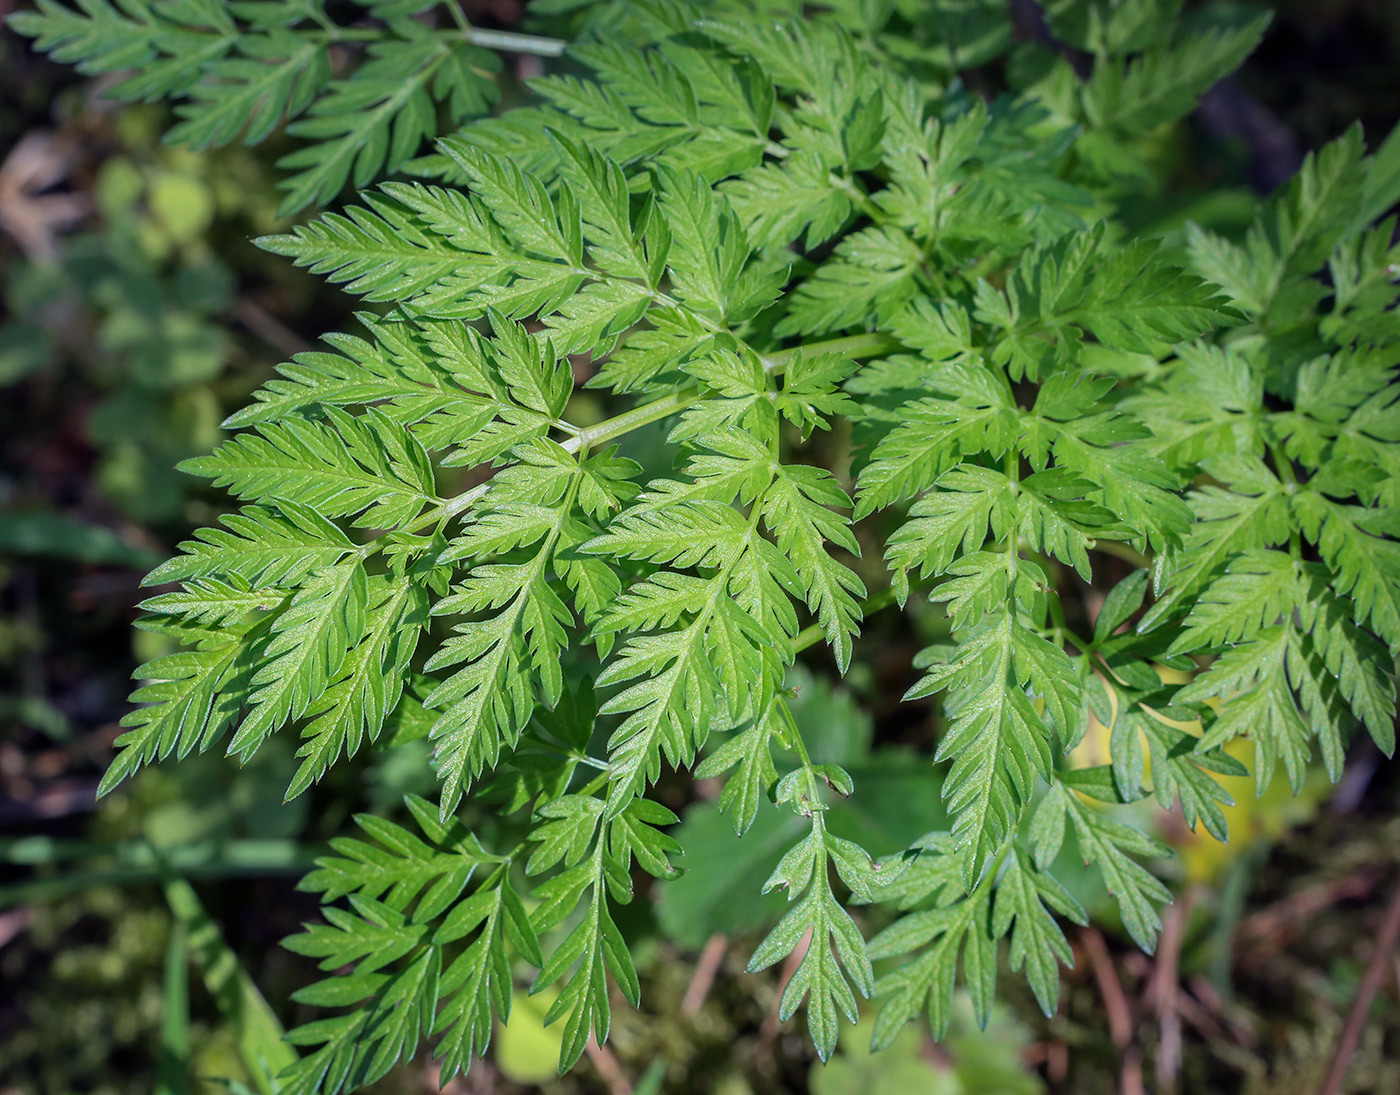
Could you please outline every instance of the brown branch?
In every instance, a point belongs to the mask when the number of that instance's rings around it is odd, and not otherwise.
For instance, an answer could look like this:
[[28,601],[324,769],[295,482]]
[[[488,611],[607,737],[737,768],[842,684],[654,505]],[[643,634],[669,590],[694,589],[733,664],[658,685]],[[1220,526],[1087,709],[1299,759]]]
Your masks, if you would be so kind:
[[1209,1009],[1183,988],[1178,994],[1175,1003],[1176,1009],[1182,1020],[1192,1025],[1209,1042],[1219,1044],[1231,1039],[1231,1035],[1216,1019]]
[[1081,942],[1087,954],[1107,1015],[1111,1040],[1116,1048],[1125,1049],[1132,1040],[1131,1008],[1114,968],[1112,959],[1102,935],[1097,928],[1089,927],[1082,930],[1080,934]]
[[1132,1007],[1123,989],[1103,936],[1096,928],[1089,927],[1081,930],[1080,939],[1089,959],[1107,1015],[1111,1041],[1122,1053],[1119,1087],[1120,1095],[1146,1095],[1140,1048],[1133,1044]]
[[728,944],[727,937],[721,933],[715,933],[706,942],[697,961],[694,973],[682,999],[680,1010],[683,1017],[693,1017],[698,1013],[713,984],[716,975],[725,955]]
[[1052,1083],[1062,1083],[1068,1075],[1069,1061],[1069,1049],[1063,1041],[1054,1040],[1031,1044],[1021,1055],[1022,1064],[1029,1069],[1044,1067],[1047,1079]]
[[1155,1063],[1155,1070],[1159,1093],[1175,1091],[1182,1053],[1181,1018],[1178,1008],[1179,987],[1179,962],[1184,935],[1194,900],[1194,891],[1188,889],[1182,897],[1165,910],[1156,964],[1146,991],[1148,999],[1155,1005],[1160,1028],[1160,1041]]
[[246,328],[284,356],[293,357],[298,354],[314,350],[315,346],[305,340],[293,330],[251,298],[241,297],[234,303],[233,316]]
[[631,1095],[632,1087],[612,1052],[605,1046],[599,1044],[594,1037],[590,1034],[585,1051],[611,1095]]
[[1286,942],[1291,928],[1342,901],[1364,897],[1371,893],[1379,879],[1380,871],[1374,868],[1363,868],[1344,876],[1301,889],[1283,899],[1252,914],[1241,922],[1233,937],[1238,948],[1253,948],[1272,940],[1276,948]]
[[1319,1095],[1340,1095],[1352,1057],[1360,1041],[1371,1005],[1390,964],[1390,958],[1400,938],[1400,883],[1396,884],[1388,903],[1373,953],[1364,973],[1323,1084],[1319,1089]]
[[1143,1077],[1141,1051],[1134,1045],[1125,1050],[1123,1058],[1120,1076],[1120,1095],[1146,1095],[1146,1089]]
[[1238,1008],[1228,1005],[1213,985],[1207,978],[1198,975],[1191,980],[1191,988],[1195,998],[1208,1011],[1216,1016],[1228,1026],[1233,1037],[1241,1046],[1252,1049],[1258,1046],[1259,1037],[1251,1023],[1240,1012]]

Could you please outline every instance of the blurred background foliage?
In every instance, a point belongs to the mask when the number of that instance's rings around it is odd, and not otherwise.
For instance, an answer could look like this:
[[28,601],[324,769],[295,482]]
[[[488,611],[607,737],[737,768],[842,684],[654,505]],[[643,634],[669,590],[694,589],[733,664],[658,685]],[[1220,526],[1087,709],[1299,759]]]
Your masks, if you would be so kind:
[[[102,85],[34,55],[17,35],[0,29],[0,957],[0,1094],[268,1091],[264,1077],[289,1052],[278,1040],[283,1025],[305,1020],[288,998],[311,978],[310,964],[275,945],[317,908],[294,884],[313,857],[363,809],[392,814],[407,792],[432,793],[422,740],[365,752],[293,804],[280,801],[295,768],[291,738],[275,739],[244,769],[211,754],[154,769],[97,805],[92,797],[126,706],[131,667],[154,654],[149,634],[131,628],[141,574],[223,504],[172,467],[218,441],[221,421],[284,359],[353,322],[348,298],[251,245],[251,237],[281,229],[274,163],[286,144],[195,153],[161,144],[171,118],[162,106],[119,106],[102,98]],[[1227,846],[1170,821],[1163,835],[1181,854],[1160,867],[1178,895],[1157,957],[1137,953],[1086,874],[1077,889],[1095,924],[1073,937],[1076,956],[1056,1018],[1042,1018],[1019,977],[1007,977],[992,1023],[980,1032],[964,1005],[940,1046],[911,1027],[882,1055],[868,1054],[868,1015],[824,1070],[776,1011],[784,970],[745,974],[744,957],[783,904],[757,893],[791,834],[791,819],[765,812],[737,849],[704,781],[695,802],[679,780],[671,791],[692,855],[689,873],[621,911],[643,978],[644,1011],[619,1010],[612,1041],[567,1078],[552,1076],[559,1034],[541,1023],[549,1001],[518,991],[512,1024],[455,1092],[915,1095],[1312,1090],[1320,1082],[1368,957],[1383,894],[1400,868],[1400,778],[1362,743],[1335,787],[1319,771],[1296,800],[1281,783],[1257,800],[1240,778]],[[1256,195],[1290,177],[1303,156],[1360,118],[1374,140],[1400,120],[1400,6],[1391,0],[1276,0],[1277,18],[1260,52],[1186,123],[1152,135],[1141,152],[1152,168],[1124,203],[1130,224],[1169,238],[1186,219],[1242,231]],[[872,852],[891,852],[943,823],[928,709],[899,703],[912,654],[939,624],[932,612],[909,625],[874,616],[845,685],[798,667],[796,713],[815,758],[848,767],[860,791],[839,820]],[[1400,1092],[1400,968],[1377,999],[1347,1082],[1351,1093]],[[435,1072],[422,1056],[375,1086],[383,1093],[436,1091]],[[1186,5],[1198,20],[1241,19],[1259,5],[1218,0]],[[472,12],[497,26],[521,23],[515,0],[491,0]],[[1107,754],[1103,732],[1082,744],[1086,764]],[[524,69],[504,75],[506,104],[518,97]]]

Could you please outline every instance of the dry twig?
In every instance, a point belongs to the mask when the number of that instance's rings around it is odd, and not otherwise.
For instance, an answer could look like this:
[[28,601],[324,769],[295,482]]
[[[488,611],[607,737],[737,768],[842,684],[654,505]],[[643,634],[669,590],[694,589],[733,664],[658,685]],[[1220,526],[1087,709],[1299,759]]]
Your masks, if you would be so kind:
[[1080,933],[1081,941],[1088,956],[1108,1018],[1110,1037],[1115,1047],[1123,1053],[1120,1074],[1120,1095],[1145,1095],[1141,1052],[1133,1043],[1132,1007],[1123,989],[1102,934],[1096,928],[1088,927]]
[[51,260],[57,255],[57,235],[84,218],[92,209],[87,195],[67,193],[44,193],[67,175],[74,153],[73,144],[49,132],[34,131],[25,135],[13,148],[0,167],[0,229],[12,237],[28,258]]
[[721,933],[715,933],[706,942],[697,961],[694,973],[682,999],[680,1011],[682,1015],[688,1018],[695,1016],[699,1011],[713,984],[714,979],[723,960],[728,944],[727,937]]
[[1080,932],[1081,942],[1089,958],[1092,970],[1107,1014],[1110,1036],[1115,1047],[1123,1049],[1128,1046],[1132,1038],[1131,1008],[1114,968],[1112,959],[1102,935],[1097,928],[1089,927]]
[[599,1045],[594,1036],[590,1035],[585,1051],[611,1095],[631,1095],[632,1087],[615,1056],[606,1046]]
[[1181,1020],[1179,1009],[1179,963],[1184,934],[1194,900],[1194,891],[1189,889],[1180,898],[1165,910],[1154,970],[1146,990],[1147,999],[1156,1007],[1160,1030],[1160,1040],[1155,1063],[1155,1070],[1159,1093],[1175,1091],[1182,1055]]
[[1340,878],[1326,881],[1304,888],[1273,904],[1250,915],[1241,922],[1235,934],[1235,943],[1241,947],[1259,946],[1267,942],[1276,949],[1286,943],[1292,928],[1343,901],[1367,896],[1374,888],[1381,872],[1372,868],[1364,868]]
[[1400,882],[1397,882],[1386,908],[1381,928],[1376,940],[1374,951],[1362,978],[1319,1095],[1340,1095],[1351,1059],[1360,1041],[1371,1005],[1389,966],[1392,953],[1400,939]]

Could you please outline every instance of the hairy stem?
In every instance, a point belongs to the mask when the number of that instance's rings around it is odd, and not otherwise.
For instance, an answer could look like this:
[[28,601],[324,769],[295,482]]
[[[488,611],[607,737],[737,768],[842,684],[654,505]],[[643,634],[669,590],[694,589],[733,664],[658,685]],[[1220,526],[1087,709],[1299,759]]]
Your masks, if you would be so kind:
[[635,408],[590,427],[583,428],[562,443],[566,451],[575,452],[586,446],[596,448],[644,426],[667,417],[698,401],[700,394],[698,390],[692,389],[664,397]]
[[[479,48],[549,57],[560,56],[569,44],[562,40],[510,31],[482,28],[467,25],[436,32],[439,42],[460,38]],[[335,42],[374,42],[395,36],[385,27],[339,27],[317,18],[326,38]]]
[[482,48],[550,57],[562,55],[568,44],[563,40],[509,31],[467,27],[460,34],[470,43]]
[[840,337],[802,345],[764,355],[760,359],[765,370],[770,373],[781,372],[799,352],[810,355],[830,353],[838,353],[857,358],[880,356],[900,348],[901,344],[893,337],[876,332]]

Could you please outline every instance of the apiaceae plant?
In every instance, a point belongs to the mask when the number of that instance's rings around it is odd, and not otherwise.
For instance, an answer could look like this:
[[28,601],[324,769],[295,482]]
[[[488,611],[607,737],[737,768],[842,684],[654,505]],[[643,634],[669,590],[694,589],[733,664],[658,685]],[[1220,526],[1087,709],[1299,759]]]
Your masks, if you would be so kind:
[[[760,811],[791,811],[804,828],[767,880],[790,904],[750,959],[754,971],[802,954],[781,996],[784,1019],[800,1009],[823,1059],[861,996],[878,998],[877,1045],[916,1019],[943,1033],[959,982],[984,1020],[1005,960],[1051,1014],[1071,951],[1061,924],[1087,915],[1058,872],[1073,855],[1100,875],[1131,938],[1150,951],[1170,892],[1145,863],[1169,853],[1120,808],[1148,797],[1223,840],[1228,796],[1216,777],[1243,774],[1241,739],[1261,790],[1280,766],[1296,790],[1316,752],[1334,780],[1358,733],[1392,752],[1400,620],[1400,328],[1394,219],[1378,221],[1400,197],[1400,136],[1369,155],[1357,130],[1312,155],[1237,241],[1191,225],[1133,231],[1121,210],[1148,175],[1149,143],[1254,48],[1264,22],[1185,27],[1172,0],[1049,3],[1049,43],[1020,43],[1001,5],[964,0],[841,3],[805,16],[645,0],[601,6],[559,73],[532,81],[537,102],[462,127],[410,165],[417,181],[389,181],[263,245],[364,297],[363,331],[299,356],[226,423],[234,437],[184,466],[243,503],[153,572],[144,621],[179,649],[146,665],[104,792],[154,760],[216,746],[246,760],[274,733],[301,734],[293,797],[357,750],[428,739],[439,796],[409,801],[410,826],[368,816],[302,884],[323,897],[326,918],[287,943],[332,973],[297,997],[329,1012],[291,1035],[306,1054],[279,1078],[282,1092],[343,1092],[373,1080],[431,1036],[447,1078],[484,1051],[524,966],[564,1029],[561,1069],[609,1032],[612,984],[635,1006],[640,986],[616,909],[667,885],[685,863],[672,809],[690,776],[723,781],[718,800],[740,842]],[[933,721],[949,826],[906,847],[866,848],[832,833],[853,777],[813,758],[791,710],[794,664],[843,675],[859,660],[866,617],[913,610],[927,646],[906,699]],[[203,76],[195,32],[145,55],[99,54],[105,67],[179,68],[192,104],[219,100],[220,82],[282,71],[257,52]],[[75,57],[94,48],[63,20],[107,18],[102,0],[72,12],[48,1],[20,27]],[[327,21],[315,1],[231,5],[256,26]],[[247,91],[244,122],[260,134],[300,99]],[[1071,752],[1094,720],[1109,730],[1111,763],[1078,767]],[[208,5],[122,2],[131,17],[189,22]],[[973,94],[954,73],[974,69],[1005,81],[998,95]],[[402,21],[428,4],[367,4]],[[422,76],[417,89],[450,101],[453,86]],[[336,189],[296,182],[298,202]]]

